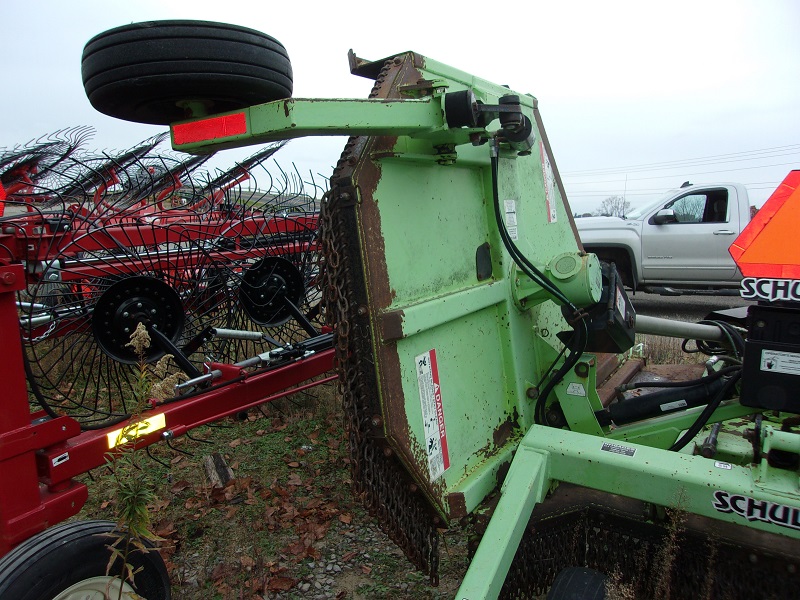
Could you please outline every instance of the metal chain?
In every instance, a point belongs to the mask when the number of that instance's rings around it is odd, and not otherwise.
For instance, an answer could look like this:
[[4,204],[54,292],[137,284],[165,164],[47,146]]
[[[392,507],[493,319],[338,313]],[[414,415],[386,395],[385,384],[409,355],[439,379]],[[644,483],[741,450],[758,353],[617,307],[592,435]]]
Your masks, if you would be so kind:
[[33,338],[29,338],[22,334],[21,337],[23,341],[35,344],[44,340],[48,338],[53,332],[56,328],[57,324],[57,320],[54,318],[51,322],[47,329],[44,333],[39,336]]
[[[375,425],[374,416],[379,413],[376,391],[377,387],[371,335],[367,316],[357,310],[360,295],[366,295],[359,248],[353,241],[358,239],[355,223],[354,191],[345,192],[342,188],[349,185],[349,179],[341,173],[347,165],[356,162],[359,143],[364,143],[363,138],[349,138],[332,178],[330,191],[321,199],[320,237],[325,267],[323,300],[329,324],[335,328],[338,380],[339,390],[342,400],[354,493],[377,520],[379,525],[404,552],[412,563],[429,576],[432,584],[438,584],[438,532],[427,502],[386,443],[381,426]],[[384,82],[392,62],[388,60],[377,79],[370,97],[374,97]]]

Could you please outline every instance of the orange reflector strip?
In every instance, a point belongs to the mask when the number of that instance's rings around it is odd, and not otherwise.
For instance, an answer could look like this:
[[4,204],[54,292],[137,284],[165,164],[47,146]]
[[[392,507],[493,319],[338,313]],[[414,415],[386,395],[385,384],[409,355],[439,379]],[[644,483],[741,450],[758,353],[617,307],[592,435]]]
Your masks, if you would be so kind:
[[210,141],[247,133],[247,126],[245,112],[226,115],[171,126],[174,145],[181,145],[206,141]]
[[800,279],[800,245],[796,243],[800,221],[800,170],[790,172],[729,248],[729,252],[745,277]]

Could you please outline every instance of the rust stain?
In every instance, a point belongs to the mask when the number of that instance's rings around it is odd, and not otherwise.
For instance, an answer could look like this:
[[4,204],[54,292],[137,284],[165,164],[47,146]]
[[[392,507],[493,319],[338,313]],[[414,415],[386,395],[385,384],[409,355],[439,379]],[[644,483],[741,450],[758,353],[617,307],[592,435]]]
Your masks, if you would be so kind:
[[401,339],[403,336],[403,326],[404,312],[401,310],[386,312],[379,318],[382,336],[385,341],[393,341]]
[[499,447],[504,445],[510,437],[516,425],[510,420],[506,420],[498,427],[493,432],[493,441],[495,446]]
[[466,503],[463,493],[459,492],[447,494],[447,502],[449,509],[450,517],[454,519],[459,519],[467,516],[468,514]]

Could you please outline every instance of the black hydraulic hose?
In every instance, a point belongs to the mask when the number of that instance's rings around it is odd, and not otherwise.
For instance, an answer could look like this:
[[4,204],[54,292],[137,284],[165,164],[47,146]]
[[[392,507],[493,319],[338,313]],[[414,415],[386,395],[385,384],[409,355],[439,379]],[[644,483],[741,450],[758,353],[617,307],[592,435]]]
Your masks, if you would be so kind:
[[[713,325],[717,327],[724,333],[733,352],[735,358],[740,358],[744,353],[744,340],[741,334],[730,324],[724,321],[714,320],[703,320],[698,323]],[[684,340],[682,344],[682,350],[687,353],[696,352],[700,352],[707,355],[716,355],[725,353],[725,347],[702,340],[695,340],[697,350],[690,350],[686,347],[689,340]]]
[[[522,269],[524,273],[548,292],[557,300],[571,309],[573,313],[577,313],[578,309],[563,293],[557,286],[548,280],[541,271],[526,258],[511,239],[507,231],[501,215],[498,185],[498,157],[497,140],[491,140],[491,178],[495,217],[502,242],[516,264]],[[554,388],[573,367],[577,363],[584,351],[588,336],[585,320],[581,319],[574,324],[574,333],[567,345],[571,352],[560,367],[540,392],[535,407],[534,418],[537,423],[546,424],[544,412],[547,398]]]
[[602,426],[613,424],[621,425],[690,408],[707,404],[725,384],[719,377],[706,379],[698,384],[681,387],[673,387],[631,398],[611,404],[605,409],[595,412],[598,422]]
[[578,361],[583,353],[587,340],[587,330],[585,322],[582,320],[577,324],[571,346],[571,352],[563,364],[548,382],[537,398],[534,415],[536,420],[539,424],[547,424],[545,416],[545,412],[546,400],[554,388],[573,367]]
[[496,140],[492,140],[491,165],[492,187],[495,217],[502,242],[514,260],[528,277],[535,281],[563,304],[576,311],[577,309],[556,285],[549,281],[543,273],[525,257],[510,237],[503,222],[500,208],[498,184],[498,167],[499,159],[497,155]]
[[668,449],[671,451],[679,451],[685,447],[699,432],[706,424],[714,412],[719,406],[722,401],[741,378],[742,371],[740,368],[739,371],[733,374],[724,384],[713,399],[705,408],[696,420],[685,434]]
[[689,387],[706,383],[735,372],[741,370],[741,366],[735,366],[726,367],[702,377],[693,380],[683,381],[647,381],[624,384],[616,388],[617,391],[622,392],[633,389],[650,387],[667,388]]

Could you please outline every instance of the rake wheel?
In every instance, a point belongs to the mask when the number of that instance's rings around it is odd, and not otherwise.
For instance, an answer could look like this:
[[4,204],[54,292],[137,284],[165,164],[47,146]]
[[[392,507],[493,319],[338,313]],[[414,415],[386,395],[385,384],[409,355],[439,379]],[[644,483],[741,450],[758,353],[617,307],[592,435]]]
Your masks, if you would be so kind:
[[67,414],[78,420],[84,428],[103,427],[126,418],[136,407],[135,392],[140,371],[140,359],[128,344],[130,335],[140,322],[153,334],[155,328],[166,342],[151,335],[151,345],[142,358],[148,365],[177,349],[199,374],[208,360],[235,363],[271,349],[267,342],[215,339],[209,334],[212,328],[259,331],[286,345],[310,337],[302,323],[283,308],[283,297],[292,302],[307,320],[318,323],[319,292],[317,286],[320,268],[315,231],[302,217],[253,216],[219,223],[134,225],[99,228],[74,237],[44,268],[20,299],[20,325],[30,388],[37,400],[50,415]]

